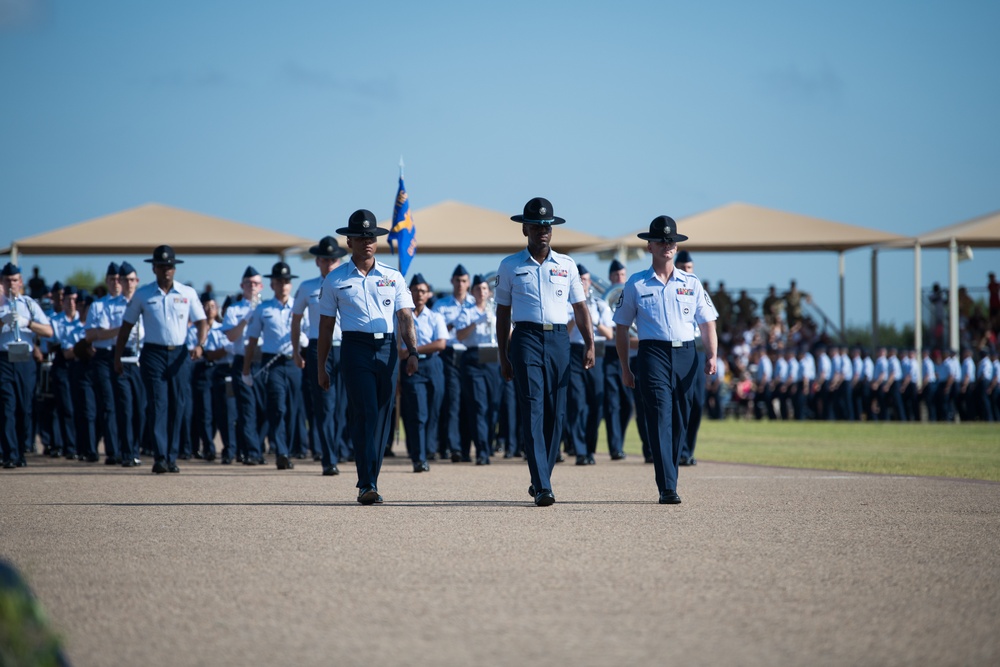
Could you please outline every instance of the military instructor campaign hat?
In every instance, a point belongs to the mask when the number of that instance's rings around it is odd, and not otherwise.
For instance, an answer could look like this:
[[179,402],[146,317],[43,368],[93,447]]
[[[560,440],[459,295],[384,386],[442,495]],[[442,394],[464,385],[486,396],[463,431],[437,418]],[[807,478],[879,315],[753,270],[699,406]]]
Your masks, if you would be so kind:
[[680,242],[688,240],[688,237],[677,232],[677,224],[671,217],[663,215],[656,218],[650,223],[649,232],[642,232],[636,235],[638,238],[649,241],[664,242]]
[[289,266],[287,263],[279,261],[273,265],[271,273],[264,276],[266,278],[290,279],[297,279],[299,276],[292,274]]
[[153,257],[143,261],[157,265],[174,265],[183,263],[183,260],[177,259],[173,248],[168,245],[159,245],[153,252]]
[[347,227],[337,229],[335,233],[349,237],[365,237],[370,238],[388,234],[389,230],[378,227],[374,214],[365,209],[360,209],[351,214]]
[[537,197],[530,200],[524,205],[523,214],[511,216],[510,220],[526,224],[531,224],[545,226],[564,224],[566,220],[554,215],[552,204],[545,198]]
[[319,240],[318,245],[312,246],[309,250],[310,254],[319,257],[334,259],[340,258],[348,254],[347,250],[340,247],[336,239],[331,236],[326,236]]

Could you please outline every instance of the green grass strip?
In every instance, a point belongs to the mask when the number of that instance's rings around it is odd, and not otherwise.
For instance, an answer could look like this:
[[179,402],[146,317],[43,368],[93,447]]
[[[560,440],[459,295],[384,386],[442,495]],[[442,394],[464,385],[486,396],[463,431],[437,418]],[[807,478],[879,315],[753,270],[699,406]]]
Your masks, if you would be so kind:
[[[854,472],[944,477],[1000,481],[1000,425],[985,423],[950,424],[931,424],[743,421],[730,419],[723,421],[703,421],[698,440],[696,458],[713,461]],[[634,420],[629,429],[626,450],[631,454],[642,456]]]

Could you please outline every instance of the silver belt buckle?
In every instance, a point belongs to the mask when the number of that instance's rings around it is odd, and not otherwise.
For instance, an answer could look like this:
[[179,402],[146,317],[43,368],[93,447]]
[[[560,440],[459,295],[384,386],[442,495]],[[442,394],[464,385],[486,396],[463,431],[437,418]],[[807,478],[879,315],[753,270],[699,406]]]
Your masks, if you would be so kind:
[[372,337],[376,340],[381,340],[385,337],[385,333],[374,333]]
[[671,346],[674,348],[678,348],[683,346],[683,341],[671,341]]
[[28,343],[24,341],[13,341],[8,344],[7,353],[8,351],[8,360],[13,363],[18,363],[30,361],[32,357],[30,347]]
[[542,326],[542,330],[545,331],[553,331],[555,326],[551,323],[543,323]]

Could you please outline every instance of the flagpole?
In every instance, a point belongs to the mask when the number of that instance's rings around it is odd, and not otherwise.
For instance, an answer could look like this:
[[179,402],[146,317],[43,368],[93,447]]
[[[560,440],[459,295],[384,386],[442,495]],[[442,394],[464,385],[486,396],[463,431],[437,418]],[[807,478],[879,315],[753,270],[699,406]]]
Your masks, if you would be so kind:
[[[397,381],[395,401],[394,419],[395,423],[395,443],[397,447],[400,444],[401,430],[401,384]],[[397,240],[397,267],[402,274],[402,251],[398,246]],[[401,182],[403,180],[404,168],[403,157],[401,154],[399,164],[399,176]],[[396,322],[398,329],[398,318]]]

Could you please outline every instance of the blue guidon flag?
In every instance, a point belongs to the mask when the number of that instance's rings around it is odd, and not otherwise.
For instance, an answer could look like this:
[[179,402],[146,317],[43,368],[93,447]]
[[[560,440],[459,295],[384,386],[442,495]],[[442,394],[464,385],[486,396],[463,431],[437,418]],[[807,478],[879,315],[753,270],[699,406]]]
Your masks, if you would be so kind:
[[394,207],[391,230],[387,238],[391,251],[395,254],[398,248],[399,254],[399,270],[405,276],[416,252],[415,227],[410,213],[408,198],[402,174],[399,178],[399,185]]

